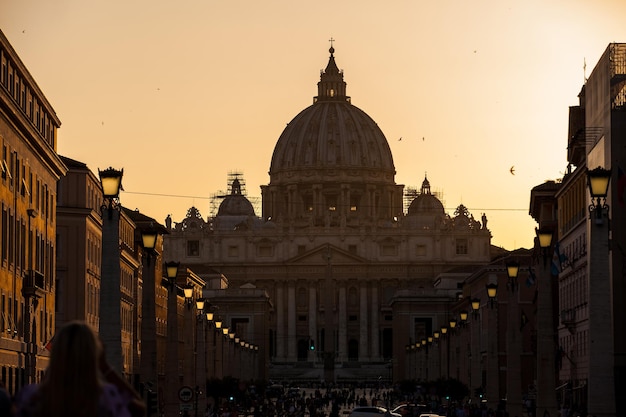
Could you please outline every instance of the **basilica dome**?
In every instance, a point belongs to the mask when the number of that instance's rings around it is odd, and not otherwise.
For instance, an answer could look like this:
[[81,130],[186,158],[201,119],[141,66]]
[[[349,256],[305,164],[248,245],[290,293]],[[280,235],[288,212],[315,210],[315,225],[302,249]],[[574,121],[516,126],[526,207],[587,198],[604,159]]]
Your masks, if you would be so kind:
[[350,97],[346,95],[346,84],[343,80],[343,72],[339,70],[335,62],[334,50],[331,46],[328,65],[322,73],[318,88],[318,96],[314,98],[314,103],[300,112],[285,128],[274,149],[269,172],[272,183],[288,183],[310,179],[310,182],[319,182],[343,180],[348,177],[351,181],[371,182],[393,184],[395,169],[389,145],[383,133],[374,120],[359,108],[351,104]]
[[412,201],[408,209],[408,216],[425,215],[429,214],[434,215],[444,215],[445,211],[442,203],[436,196],[431,193],[430,184],[427,178],[425,178],[422,185],[420,194]]
[[231,193],[225,196],[219,207],[217,216],[253,216],[255,215],[253,206],[249,200],[241,193],[241,185],[238,179],[235,179],[232,184]]

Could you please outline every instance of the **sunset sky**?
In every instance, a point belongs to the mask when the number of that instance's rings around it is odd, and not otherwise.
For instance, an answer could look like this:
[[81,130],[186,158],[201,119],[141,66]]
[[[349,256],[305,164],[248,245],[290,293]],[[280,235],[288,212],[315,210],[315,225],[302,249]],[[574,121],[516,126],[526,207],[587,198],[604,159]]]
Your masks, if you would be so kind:
[[168,213],[178,223],[194,205],[205,218],[210,214],[210,197],[226,190],[228,172],[242,171],[250,199],[260,199],[260,185],[269,183],[268,172],[274,145],[287,123],[314,100],[321,70],[328,62],[329,39],[333,37],[337,65],[342,69],[351,101],[375,120],[386,136],[394,157],[397,183],[419,188],[426,173],[434,191],[439,192],[449,215],[461,203],[478,219],[485,211],[494,244],[509,249],[532,246],[535,222],[528,214],[530,190],[546,180],[558,180],[566,170],[568,107],[578,104],[578,92],[610,42],[626,42],[626,0],[389,0],[304,1],[284,0],[179,0],[0,0],[0,26],[63,122],[58,134],[58,153],[85,163],[95,172],[110,166],[124,169],[122,204],[163,222]]

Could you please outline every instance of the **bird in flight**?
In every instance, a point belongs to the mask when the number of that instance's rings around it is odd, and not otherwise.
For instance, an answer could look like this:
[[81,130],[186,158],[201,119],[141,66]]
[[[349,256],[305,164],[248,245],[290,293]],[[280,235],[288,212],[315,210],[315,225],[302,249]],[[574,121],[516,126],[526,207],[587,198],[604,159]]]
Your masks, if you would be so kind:
[[402,137],[401,137],[397,140],[400,141],[402,140]]
[[515,175],[515,167],[513,166],[511,166],[510,171],[511,174],[514,175]]

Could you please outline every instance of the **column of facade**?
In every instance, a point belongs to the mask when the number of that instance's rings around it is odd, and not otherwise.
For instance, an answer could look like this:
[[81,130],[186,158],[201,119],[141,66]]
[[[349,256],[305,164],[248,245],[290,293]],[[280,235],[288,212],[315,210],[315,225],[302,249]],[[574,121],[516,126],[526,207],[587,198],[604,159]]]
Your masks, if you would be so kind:
[[[314,344],[315,344],[316,350],[320,348],[320,344],[318,339],[317,326],[317,286],[312,284],[309,288],[309,312],[308,316],[309,328],[309,337]],[[309,351],[309,361],[314,361],[315,359],[316,351]]]
[[279,361],[285,361],[285,348],[286,336],[285,329],[284,306],[284,295],[283,282],[276,282],[276,315],[277,319],[276,334],[276,359]]
[[321,215],[322,211],[320,207],[321,202],[320,199],[320,194],[321,186],[318,184],[314,185],[313,186],[313,216],[316,218]]
[[341,283],[339,290],[338,311],[339,311],[338,318],[338,353],[339,361],[343,362],[347,360],[347,326],[346,295],[346,289],[345,284]]
[[293,362],[297,360],[297,349],[296,326],[296,304],[295,283],[289,281],[287,288],[287,305],[288,309],[287,314],[287,351],[288,361]]
[[369,352],[368,351],[369,330],[368,323],[368,314],[367,291],[367,284],[362,282],[360,289],[360,326],[359,349],[359,361],[363,361],[368,359]]
[[371,338],[370,349],[370,356],[372,360],[380,360],[380,348],[379,350],[380,342],[379,317],[378,287],[374,284],[371,289],[371,333],[370,340]]
[[287,206],[288,217],[290,218],[294,217],[294,216],[296,212],[295,193],[297,188],[295,185],[291,185],[287,187],[288,192],[287,193],[288,203],[287,201],[288,208]]

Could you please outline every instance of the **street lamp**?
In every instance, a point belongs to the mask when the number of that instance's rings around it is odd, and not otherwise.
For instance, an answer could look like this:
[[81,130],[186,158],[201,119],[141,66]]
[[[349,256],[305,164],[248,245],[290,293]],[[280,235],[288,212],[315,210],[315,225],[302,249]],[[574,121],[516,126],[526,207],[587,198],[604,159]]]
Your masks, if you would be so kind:
[[[204,310],[207,303],[204,297],[196,297],[195,302],[196,309],[194,314],[189,313],[191,322],[191,334],[193,338],[191,345],[193,348],[192,354],[193,356],[192,369],[189,375],[193,379],[196,390],[196,394],[194,404],[194,415],[198,417],[198,404],[199,396],[202,395],[202,391],[199,387],[203,380],[206,380],[206,342],[205,323],[209,320],[208,316],[204,314]],[[193,284],[188,283],[183,289],[188,311],[194,303],[194,292],[195,288]],[[197,369],[201,370],[200,374]]]
[[183,287],[183,291],[186,303],[187,309],[190,310],[193,303],[193,298],[194,288],[192,284],[189,283]]
[[99,334],[104,345],[107,359],[112,368],[121,374],[123,370],[121,331],[121,299],[119,229],[119,223],[121,206],[119,202],[119,193],[122,188],[121,182],[124,170],[117,170],[110,167],[103,171],[99,170],[99,174],[104,201],[101,207],[102,215],[102,255],[100,289],[100,315]]
[[589,208],[589,217],[591,221],[588,227],[589,237],[589,256],[587,265],[589,326],[588,335],[588,353],[589,363],[588,372],[587,407],[589,415],[604,416],[614,416],[616,412],[615,398],[614,367],[614,346],[613,335],[614,329],[612,305],[613,290],[610,269],[609,208],[606,201],[612,171],[598,167],[587,172],[588,185],[591,201]]
[[457,324],[459,326],[462,328],[464,328],[467,326],[468,322],[467,322],[469,315],[468,311],[466,310],[462,310],[460,311],[459,312],[459,320]]
[[[110,211],[114,209],[119,210],[119,193],[123,188],[121,183],[123,175],[123,170],[117,170],[111,167],[103,171],[99,170],[99,174],[104,200],[103,207]],[[111,218],[112,213],[109,211],[109,218]]]
[[543,259],[544,268],[546,266],[548,257],[550,256],[550,249],[552,245],[553,233],[553,228],[544,227],[542,228],[537,228],[536,231],[537,238]]
[[494,304],[496,298],[498,285],[492,282],[486,285],[486,289],[490,304],[490,308],[493,308]]
[[451,331],[454,331],[455,327],[456,329],[457,322],[455,318],[451,318],[449,321],[449,326]]
[[553,285],[553,277],[548,263],[553,241],[554,227],[544,225],[545,220],[539,222],[540,227],[536,229],[537,241],[543,261],[543,265],[537,286],[537,356],[536,360],[537,366],[537,413],[545,413],[552,415],[557,413],[557,404],[555,392],[556,387],[555,378],[555,354],[556,350],[554,318]]
[[506,263],[507,275],[508,279],[507,284],[507,288],[514,292],[517,290],[518,286],[518,279],[517,281],[520,266],[519,262],[513,260]]
[[472,314],[475,319],[477,320],[480,307],[480,299],[478,298],[472,298],[471,301]]
[[[142,280],[143,284],[142,293],[142,304],[141,313],[142,317],[141,334],[141,360],[140,367],[143,384],[152,384],[157,393],[164,391],[158,387],[157,336],[156,293],[155,266],[156,262],[151,261],[153,257],[156,258],[156,251],[158,236],[162,231],[155,227],[154,223],[150,222],[147,226],[140,223],[137,226],[140,233],[142,253]],[[161,280],[159,280],[159,287],[161,284]]]
[[[177,279],[180,263],[175,261],[170,261],[165,263],[164,267],[166,274],[167,285],[168,289],[167,312],[167,331],[166,354],[166,375],[177,375],[178,371],[179,357],[179,352],[178,348],[179,342],[178,338],[177,301]],[[178,399],[179,381],[174,378],[166,378],[166,386],[164,408],[165,415],[170,415],[174,412],[174,408],[178,403]]]
[[520,265],[517,260],[510,260],[506,262],[507,282],[507,287],[510,291],[508,295],[506,342],[507,351],[506,358],[506,362],[507,370],[506,374],[507,400],[507,408],[511,415],[523,415],[521,391],[521,335],[517,325],[519,318],[518,279]]
[[[608,193],[608,189],[611,177],[611,171],[598,166],[597,168],[587,172],[588,186],[590,193],[592,203],[589,207],[590,214],[594,212],[596,213],[596,219],[602,219],[603,211],[608,211],[608,207],[606,204],[606,198]],[[592,201],[596,198],[596,202]]]
[[178,273],[178,271],[180,264],[179,262],[171,261],[166,263],[165,264],[166,276],[170,284],[175,286],[176,282],[176,278]]

